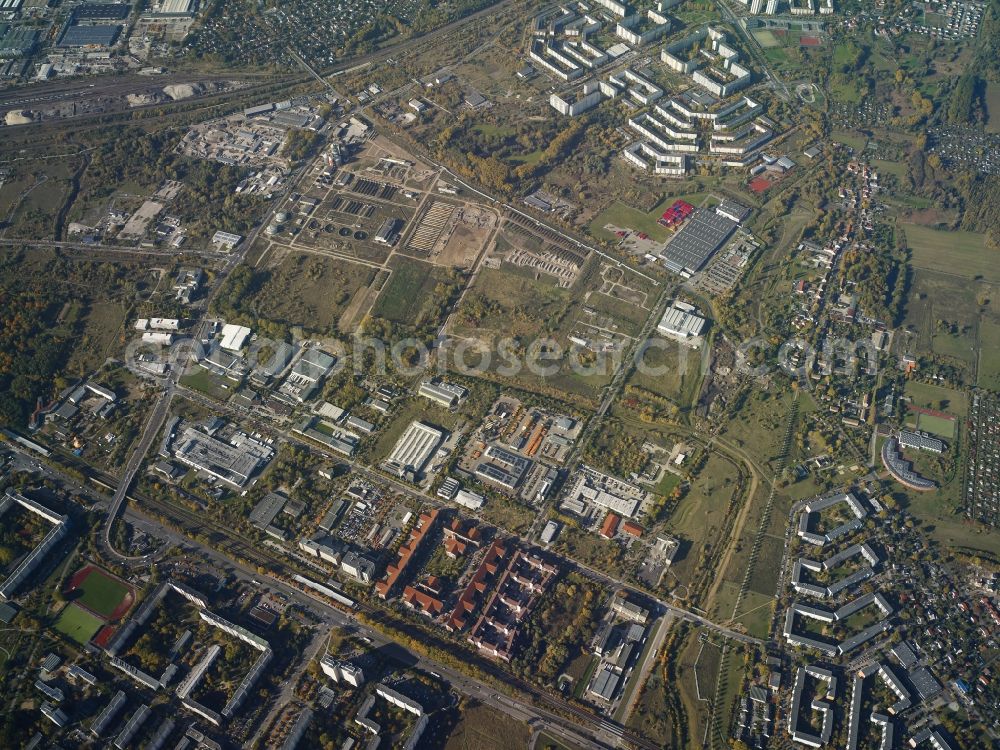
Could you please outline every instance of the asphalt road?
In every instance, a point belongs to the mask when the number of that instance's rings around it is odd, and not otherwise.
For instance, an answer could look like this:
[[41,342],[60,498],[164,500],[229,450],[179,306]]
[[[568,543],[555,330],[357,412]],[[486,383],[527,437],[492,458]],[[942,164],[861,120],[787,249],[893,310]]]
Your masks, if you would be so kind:
[[[174,365],[162,383],[163,389],[145,424],[139,441],[132,450],[121,477],[109,510],[102,537],[103,546],[111,556],[122,562],[133,562],[134,560],[114,549],[111,537],[112,527],[121,510],[133,481],[153,441],[166,420],[177,383],[184,367],[179,363]],[[237,251],[233,252],[216,275],[214,285],[204,304],[202,314],[192,329],[200,334],[206,324],[212,300],[223,287],[229,274],[243,259],[269,217],[272,209],[269,202],[254,229],[241,242]],[[307,170],[301,166],[290,178],[275,205],[279,205],[289,193],[293,191]]]

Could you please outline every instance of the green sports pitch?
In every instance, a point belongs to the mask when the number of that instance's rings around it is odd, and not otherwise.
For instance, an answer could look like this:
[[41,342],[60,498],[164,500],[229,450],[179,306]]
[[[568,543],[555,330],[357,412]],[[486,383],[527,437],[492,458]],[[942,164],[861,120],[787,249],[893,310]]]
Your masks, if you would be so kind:
[[65,607],[54,625],[55,630],[65,635],[80,645],[86,645],[94,635],[105,623],[95,615],[72,603]]
[[907,424],[912,428],[948,439],[954,439],[956,430],[956,420],[952,418],[930,414],[911,408],[908,414]]
[[934,434],[949,439],[955,438],[955,421],[956,420],[923,413],[916,414],[917,420],[917,428],[922,431]]
[[123,582],[105,573],[96,567],[90,566],[75,577],[70,587],[69,595],[71,599],[103,618],[109,618],[125,605],[127,600],[129,604],[133,595],[131,589]]

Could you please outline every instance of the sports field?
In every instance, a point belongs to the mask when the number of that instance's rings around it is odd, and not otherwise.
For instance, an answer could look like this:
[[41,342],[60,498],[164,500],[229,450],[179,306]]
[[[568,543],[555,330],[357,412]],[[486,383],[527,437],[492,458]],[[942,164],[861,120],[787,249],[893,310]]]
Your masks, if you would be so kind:
[[66,588],[67,595],[84,608],[105,619],[119,619],[134,601],[134,593],[128,585],[91,564],[74,574]]
[[905,387],[905,394],[910,399],[913,406],[946,413],[951,416],[963,418],[967,415],[967,405],[965,393],[948,387],[910,380]]
[[985,247],[984,234],[962,231],[945,231],[915,224],[904,223],[902,227],[905,233],[907,244],[912,254],[911,262],[914,267],[970,278],[980,277],[990,281],[1000,281],[1000,272],[997,261],[1000,260],[1000,252]]
[[82,646],[87,644],[93,636],[104,624],[102,619],[75,604],[71,603],[65,607],[54,625],[55,629]]
[[910,409],[910,416],[914,421],[916,429],[942,437],[950,439],[954,438],[955,434],[955,420],[946,416],[940,416],[936,414],[932,414],[920,409]]
[[762,48],[767,49],[780,46],[781,42],[777,38],[772,32],[766,29],[754,29],[751,33],[756,40],[760,44]]

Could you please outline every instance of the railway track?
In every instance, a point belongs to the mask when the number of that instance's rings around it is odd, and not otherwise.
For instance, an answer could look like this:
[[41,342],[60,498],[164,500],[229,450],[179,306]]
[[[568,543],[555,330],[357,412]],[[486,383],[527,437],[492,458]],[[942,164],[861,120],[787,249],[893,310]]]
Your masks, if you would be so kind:
[[[251,544],[228,527],[200,513],[176,504],[130,491],[126,498],[133,508],[147,510],[166,518],[181,533],[194,539],[207,534],[212,548],[221,552],[241,564],[264,568],[272,573],[290,579],[291,573],[316,574],[307,570],[299,570],[290,565],[288,559],[261,546]],[[550,694],[540,687],[510,673],[494,662],[476,655],[469,655],[469,661],[480,671],[526,696],[534,707],[549,712],[556,718],[570,716],[596,735],[602,733],[613,735],[630,746],[644,750],[658,750],[659,746],[640,736],[618,723]],[[302,591],[304,595],[317,599],[350,615],[363,614],[370,622],[383,624],[410,637],[431,643],[438,649],[453,650],[456,646],[385,609],[359,601],[352,612],[310,592]],[[108,473],[61,454],[53,453],[48,459],[64,467],[82,473],[86,480],[104,492],[113,492],[120,481]]]
[[[240,558],[286,576],[292,568],[284,557],[260,547],[251,545],[241,538],[235,536],[231,529],[188,509],[157,499],[131,495],[127,498],[137,506],[157,512],[174,521],[181,521],[182,530],[203,534],[207,532],[214,536],[212,545]],[[531,698],[533,702],[559,714],[568,714],[597,730],[610,733],[643,750],[657,750],[658,746],[628,730],[624,726],[599,717],[580,707],[550,695],[539,687],[510,674],[491,661],[474,657],[475,666],[492,677],[513,687]],[[430,637],[424,630],[394,615],[390,611],[362,602],[357,602],[355,611],[363,614],[374,622],[383,622],[411,636],[426,640]],[[440,648],[454,647],[451,643],[436,639],[435,645]],[[293,571],[309,575],[309,571]]]

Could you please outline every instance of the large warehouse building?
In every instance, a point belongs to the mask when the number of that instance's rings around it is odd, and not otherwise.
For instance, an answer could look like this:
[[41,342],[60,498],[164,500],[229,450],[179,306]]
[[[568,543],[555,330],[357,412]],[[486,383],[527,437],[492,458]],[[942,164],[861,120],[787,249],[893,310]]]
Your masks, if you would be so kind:
[[705,209],[697,209],[684,226],[663,249],[662,255],[667,269],[685,277],[689,277],[701,270],[716,251],[723,246],[733,234],[737,226],[736,222],[711,210]]
[[409,475],[414,478],[418,477],[445,435],[442,431],[418,421],[414,421],[399,438],[384,465],[387,470],[402,477]]
[[657,331],[662,335],[681,340],[693,339],[701,336],[706,326],[706,320],[696,314],[696,310],[693,306],[676,300],[665,312],[657,327]]

